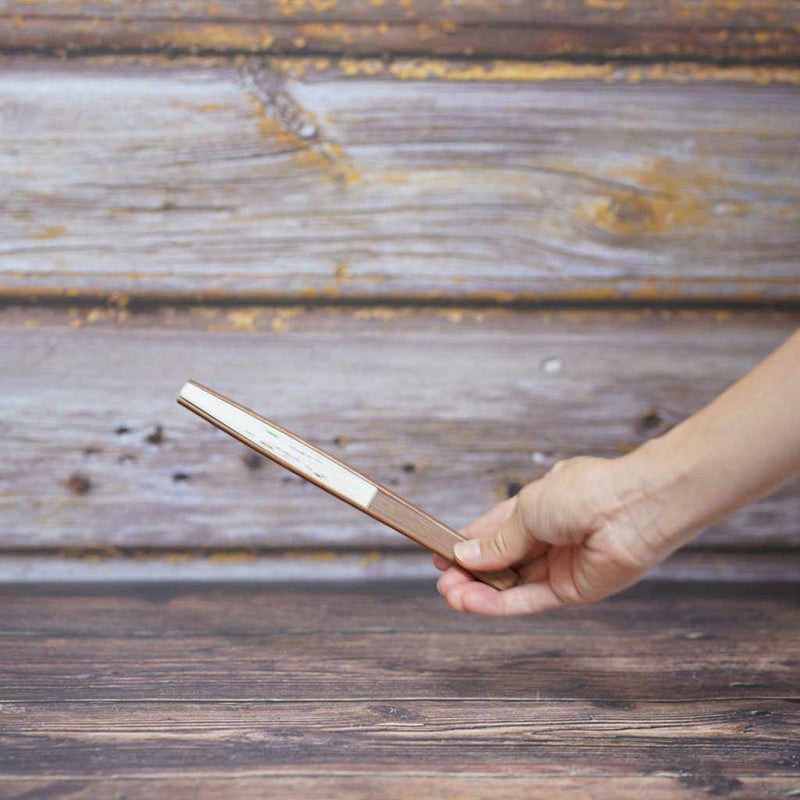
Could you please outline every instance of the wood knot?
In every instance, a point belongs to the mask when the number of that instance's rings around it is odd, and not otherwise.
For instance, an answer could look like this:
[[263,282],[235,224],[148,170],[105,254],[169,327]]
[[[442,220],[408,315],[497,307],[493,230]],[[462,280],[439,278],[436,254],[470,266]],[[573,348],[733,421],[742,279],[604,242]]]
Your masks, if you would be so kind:
[[641,228],[651,225],[655,219],[655,213],[651,202],[641,195],[634,193],[612,197],[609,202],[609,211],[615,218],[618,225],[628,225]]
[[698,224],[710,218],[713,209],[709,197],[715,182],[712,178],[687,164],[676,163],[669,159],[660,159],[643,169],[623,173],[617,177],[634,184],[631,188],[623,187],[609,189],[582,207],[582,215],[594,226],[617,236],[629,236],[660,233],[680,227]]

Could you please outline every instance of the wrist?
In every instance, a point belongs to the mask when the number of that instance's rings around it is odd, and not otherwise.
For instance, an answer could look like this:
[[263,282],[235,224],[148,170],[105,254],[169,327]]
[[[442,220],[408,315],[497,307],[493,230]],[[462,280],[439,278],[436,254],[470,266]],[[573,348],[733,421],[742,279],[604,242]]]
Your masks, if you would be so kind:
[[648,441],[636,450],[614,462],[621,477],[621,506],[629,524],[637,531],[656,560],[660,560],[691,539],[713,521],[713,510],[709,504],[710,495],[705,484],[708,477],[703,462],[703,437],[698,432],[685,430],[679,426],[661,437]]

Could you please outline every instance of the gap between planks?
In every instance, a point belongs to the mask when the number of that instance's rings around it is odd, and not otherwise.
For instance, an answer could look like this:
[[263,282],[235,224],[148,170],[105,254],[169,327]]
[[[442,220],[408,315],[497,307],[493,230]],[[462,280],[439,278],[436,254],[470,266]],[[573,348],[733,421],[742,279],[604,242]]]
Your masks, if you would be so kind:
[[[479,310],[538,311],[642,311],[646,310],[683,311],[800,311],[800,279],[782,281],[752,281],[756,285],[769,284],[784,295],[753,296],[747,291],[748,281],[727,281],[702,287],[698,281],[686,280],[686,286],[656,291],[648,280],[621,282],[610,280],[595,288],[551,292],[505,291],[450,293],[445,291],[390,293],[339,294],[323,289],[299,293],[221,292],[206,291],[178,292],[81,291],[60,288],[45,290],[0,286],[0,310],[32,307],[57,310],[66,308],[123,310],[129,313],[154,312],[170,308],[188,311],[212,306],[223,310],[244,308],[273,309],[298,308],[310,311],[317,309],[366,310],[425,310],[470,311]],[[716,294],[715,290],[729,287],[732,282],[741,288],[741,294]]]

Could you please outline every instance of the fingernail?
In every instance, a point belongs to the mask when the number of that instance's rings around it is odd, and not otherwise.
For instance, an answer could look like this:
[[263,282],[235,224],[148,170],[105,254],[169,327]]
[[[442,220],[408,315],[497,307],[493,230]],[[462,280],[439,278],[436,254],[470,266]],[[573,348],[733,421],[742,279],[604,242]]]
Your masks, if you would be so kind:
[[466,563],[474,561],[480,557],[480,546],[477,540],[469,540],[456,543],[454,547],[454,553],[458,560]]

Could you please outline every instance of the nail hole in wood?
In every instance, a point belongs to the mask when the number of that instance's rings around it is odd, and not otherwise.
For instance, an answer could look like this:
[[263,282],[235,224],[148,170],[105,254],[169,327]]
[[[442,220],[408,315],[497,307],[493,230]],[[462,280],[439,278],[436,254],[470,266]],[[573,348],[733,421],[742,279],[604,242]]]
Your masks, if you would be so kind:
[[73,493],[77,495],[82,495],[86,494],[91,490],[92,486],[91,480],[86,475],[75,472],[65,482],[68,489]]
[[655,407],[650,407],[639,417],[639,427],[644,432],[650,432],[662,426],[664,421],[658,411]]
[[561,359],[556,357],[549,357],[540,362],[539,368],[542,373],[550,375],[560,373],[563,368],[563,363]]
[[163,443],[164,439],[163,425],[158,424],[153,431],[145,437],[147,443],[155,445],[159,445]]
[[248,451],[243,457],[243,462],[247,469],[254,471],[259,470],[263,465],[263,459],[259,454],[253,451]]

